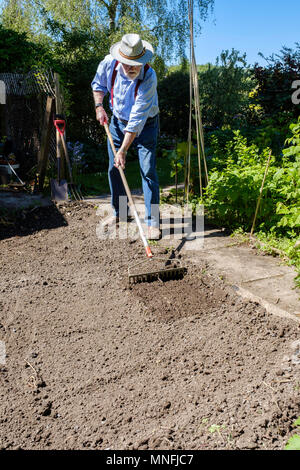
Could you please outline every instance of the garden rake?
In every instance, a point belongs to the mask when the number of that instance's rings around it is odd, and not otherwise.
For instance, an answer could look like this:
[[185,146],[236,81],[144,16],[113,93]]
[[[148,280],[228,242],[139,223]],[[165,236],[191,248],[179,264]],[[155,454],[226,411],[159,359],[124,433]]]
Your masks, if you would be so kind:
[[[163,260],[165,263],[163,267],[159,267],[157,262],[162,261],[163,258],[153,258],[153,255],[147,239],[144,233],[138,213],[134,202],[123,170],[121,166],[118,166],[120,174],[128,199],[131,211],[134,216],[139,232],[140,237],[144,245],[147,257],[147,261],[141,261],[133,265],[128,268],[128,275],[129,283],[146,282],[150,282],[155,280],[159,280],[163,281],[171,279],[179,279],[183,277],[187,270],[187,268],[181,265],[181,260],[177,259],[167,260]],[[117,152],[108,126],[105,122],[104,126],[112,149],[116,159]],[[150,259],[152,269],[145,272],[139,271],[141,265],[149,262]]]
[[69,173],[70,181],[70,183],[68,183],[68,188],[70,191],[70,195],[71,199],[78,200],[78,201],[83,200],[83,197],[81,192],[77,185],[75,185],[73,181],[72,170],[70,160],[66,143],[64,135],[65,131],[65,127],[66,123],[64,117],[61,115],[55,115],[54,122],[54,124],[59,133],[60,137],[63,147],[65,155]]

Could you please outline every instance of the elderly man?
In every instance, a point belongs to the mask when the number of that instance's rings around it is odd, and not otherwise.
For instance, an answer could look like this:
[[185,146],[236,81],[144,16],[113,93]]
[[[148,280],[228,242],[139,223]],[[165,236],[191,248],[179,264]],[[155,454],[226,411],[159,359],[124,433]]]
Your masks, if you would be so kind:
[[109,128],[117,151],[117,156],[115,161],[112,149],[108,140],[109,166],[108,174],[111,193],[111,201],[114,212],[114,216],[107,222],[111,224],[119,221],[120,213],[119,196],[127,196],[119,173],[118,165],[125,169],[126,155],[130,146],[136,147],[138,152],[145,206],[145,222],[147,226],[147,237],[152,240],[160,237],[159,224],[159,187],[156,169],[156,149],[159,126],[157,87],[156,72],[146,63],[153,57],[153,47],[146,41],[142,40],[138,34],[125,34],[121,41],[111,47],[110,52],[99,65],[95,76],[92,85],[96,111],[96,118],[102,126],[109,121],[103,106],[103,99],[106,93],[110,92],[110,107],[113,113]]

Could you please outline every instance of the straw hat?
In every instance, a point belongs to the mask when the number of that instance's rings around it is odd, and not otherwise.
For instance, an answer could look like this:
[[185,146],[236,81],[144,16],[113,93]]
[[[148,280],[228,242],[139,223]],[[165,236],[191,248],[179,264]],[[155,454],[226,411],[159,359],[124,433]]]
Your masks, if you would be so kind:
[[147,63],[152,57],[154,53],[153,47],[146,41],[142,40],[138,34],[127,34],[123,36],[121,41],[111,46],[110,50],[110,54],[117,60],[122,63],[129,65],[143,65]]

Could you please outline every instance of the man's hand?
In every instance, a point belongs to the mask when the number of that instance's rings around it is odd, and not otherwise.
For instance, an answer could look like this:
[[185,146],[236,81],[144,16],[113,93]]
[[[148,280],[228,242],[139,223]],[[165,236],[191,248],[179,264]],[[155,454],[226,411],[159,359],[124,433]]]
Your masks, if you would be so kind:
[[115,160],[114,166],[118,168],[120,165],[123,170],[125,169],[126,158],[126,154],[127,152],[121,148],[120,148],[117,153]]
[[124,169],[125,169],[126,155],[129,148],[131,144],[134,140],[136,136],[136,133],[134,133],[126,131],[125,134],[121,147],[118,151],[115,160],[114,166],[118,168],[120,166]]
[[96,109],[96,118],[100,123],[102,126],[106,123],[107,125],[108,121],[108,117],[103,107],[102,106],[97,108]]

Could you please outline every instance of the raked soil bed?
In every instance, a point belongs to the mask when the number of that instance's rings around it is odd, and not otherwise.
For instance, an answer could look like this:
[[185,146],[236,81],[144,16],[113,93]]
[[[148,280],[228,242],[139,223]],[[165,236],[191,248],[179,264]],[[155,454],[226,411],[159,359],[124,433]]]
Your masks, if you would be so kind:
[[[5,346],[6,356],[0,365],[0,448],[13,449],[283,449],[288,439],[295,431],[292,424],[300,414],[300,328],[294,321],[269,315],[260,305],[243,300],[205,263],[189,264],[187,274],[180,280],[129,285],[127,281],[127,266],[146,257],[140,241],[97,239],[96,228],[100,220],[93,205],[85,203],[71,203],[55,208],[39,208],[26,214],[15,228],[9,225],[1,231],[0,278],[0,340]],[[152,246],[154,254],[168,258],[169,252],[158,244]]]

